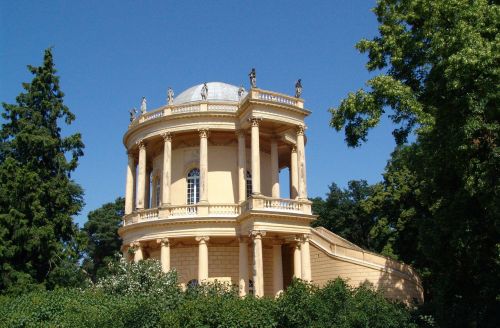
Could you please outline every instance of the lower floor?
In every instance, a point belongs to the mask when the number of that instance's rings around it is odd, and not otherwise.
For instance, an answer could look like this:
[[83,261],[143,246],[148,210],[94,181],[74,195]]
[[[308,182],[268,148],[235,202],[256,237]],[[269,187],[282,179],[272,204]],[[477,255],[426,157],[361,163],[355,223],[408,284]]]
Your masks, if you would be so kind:
[[284,290],[291,282],[294,276],[321,286],[338,277],[346,279],[354,288],[366,282],[384,293],[388,298],[400,300],[408,304],[423,302],[423,291],[418,275],[408,266],[362,249],[323,228],[310,229],[312,233],[288,236],[267,235],[262,231],[253,231],[247,236],[232,237],[224,236],[208,236],[165,238],[137,241],[129,244],[124,250],[129,259],[137,261],[149,258],[160,260],[164,272],[175,268],[181,285],[187,286],[205,281],[219,281],[238,286],[241,297],[248,294],[274,297]]

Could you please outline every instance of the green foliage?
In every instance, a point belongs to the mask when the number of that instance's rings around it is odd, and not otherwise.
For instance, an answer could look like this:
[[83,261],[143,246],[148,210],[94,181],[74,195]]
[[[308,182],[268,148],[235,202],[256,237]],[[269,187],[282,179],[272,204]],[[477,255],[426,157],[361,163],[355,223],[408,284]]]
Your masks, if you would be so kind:
[[383,69],[384,73],[368,81],[369,90],[349,94],[339,107],[331,110],[332,116],[331,125],[338,130],[344,129],[348,146],[358,146],[366,140],[369,129],[376,125],[387,110],[391,110],[391,119],[397,126],[393,133],[399,145],[405,144],[408,134],[415,132],[416,142],[409,147],[397,150],[388,166],[379,198],[385,222],[397,232],[388,234],[387,245],[403,259],[413,264],[426,275],[427,299],[435,312],[438,323],[443,326],[474,326],[497,327],[500,322],[500,177],[500,102],[500,43],[499,39],[500,9],[496,1],[478,0],[379,0],[374,10],[379,22],[379,35],[371,40],[361,40],[357,46],[360,51],[369,54],[367,68],[371,71]]
[[281,327],[285,328],[302,327],[416,327],[409,311],[401,305],[389,302],[379,294],[368,287],[351,288],[341,279],[334,280],[321,289],[297,280],[277,299],[248,297],[239,298],[235,290],[223,284],[214,283],[188,288],[187,292],[182,292],[177,285],[176,273],[162,273],[158,262],[146,260],[135,264],[116,264],[115,271],[92,288],[82,289],[59,289],[52,291],[35,291],[16,296],[0,296],[0,327],[175,327]]
[[43,66],[38,67],[28,66],[29,71],[35,76],[30,83],[23,83],[24,92],[16,98],[17,104],[2,104],[5,111],[1,114],[4,120],[0,132],[0,291],[18,292],[34,288],[37,283],[52,289],[55,285],[79,284],[82,280],[72,279],[78,271],[77,262],[81,251],[75,241],[77,229],[71,218],[81,210],[83,204],[81,187],[70,178],[70,173],[76,169],[79,157],[83,155],[84,146],[78,133],[62,138],[59,123],[63,122],[69,125],[75,117],[63,103],[64,94],[59,87],[59,81],[54,67],[51,49],[45,51]]
[[86,256],[83,263],[83,267],[87,273],[89,273],[94,281],[107,273],[107,267],[110,262],[115,260],[115,254],[119,252],[122,241],[117,232],[122,220],[124,213],[124,197],[119,197],[112,203],[106,203],[99,208],[88,213],[88,220],[85,224],[82,230],[87,235]]
[[378,216],[376,204],[373,203],[373,196],[380,187],[379,185],[370,185],[364,180],[354,181],[348,181],[348,188],[343,190],[338,187],[335,183],[331,183],[326,199],[317,198],[313,199],[313,212],[319,216],[317,220],[312,224],[315,226],[322,226],[363,248],[378,251],[377,246],[373,237],[371,231],[377,223]]

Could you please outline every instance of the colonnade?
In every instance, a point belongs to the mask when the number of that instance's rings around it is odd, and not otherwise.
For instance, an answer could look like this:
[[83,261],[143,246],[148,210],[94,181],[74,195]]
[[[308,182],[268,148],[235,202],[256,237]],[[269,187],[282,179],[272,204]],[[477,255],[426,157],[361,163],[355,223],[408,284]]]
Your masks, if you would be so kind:
[[[250,240],[253,246],[253,256],[252,277],[254,285],[254,293],[256,297],[264,297],[264,278],[263,255],[263,239],[266,235],[265,231],[254,230],[250,232],[249,237],[243,236],[239,237],[239,279],[238,283],[239,287],[239,295],[243,297],[249,293],[249,283],[248,246]],[[311,281],[311,267],[310,258],[309,235],[305,234],[297,237],[291,242],[294,248],[293,261],[293,276],[306,281]],[[284,240],[280,239],[272,239],[273,251],[273,294],[277,296],[283,291],[282,248]],[[208,262],[208,255],[209,249],[208,245],[210,238],[209,236],[199,236],[194,238],[198,243],[198,280],[200,283],[209,279]],[[170,252],[171,242],[171,238],[164,238],[156,240],[160,247],[160,261],[163,272],[168,272],[171,268]],[[130,244],[134,252],[134,262],[138,262],[144,258],[142,245],[140,241]]]
[[[141,210],[149,207],[150,175],[147,171],[147,144],[143,139],[137,143],[138,151],[137,171],[135,165],[136,161],[133,153],[128,152],[128,159],[125,207],[125,214],[131,214],[134,209],[134,190],[136,190],[135,196],[136,200],[135,208]],[[290,198],[307,199],[306,167],[304,139],[304,125],[299,125],[296,129],[296,144],[291,147],[290,156]],[[260,154],[260,134],[259,129],[261,118],[251,118],[251,163],[252,185],[252,195],[256,196],[261,195]],[[172,156],[172,134],[168,132],[162,134],[164,142],[161,184],[161,206],[169,206],[171,202]],[[203,128],[198,130],[200,139],[199,163],[200,175],[200,203],[208,203],[208,129]],[[239,203],[246,201],[246,131],[237,129],[238,147],[238,199]],[[280,198],[278,142],[277,137],[272,137],[270,142],[271,156],[271,197]]]

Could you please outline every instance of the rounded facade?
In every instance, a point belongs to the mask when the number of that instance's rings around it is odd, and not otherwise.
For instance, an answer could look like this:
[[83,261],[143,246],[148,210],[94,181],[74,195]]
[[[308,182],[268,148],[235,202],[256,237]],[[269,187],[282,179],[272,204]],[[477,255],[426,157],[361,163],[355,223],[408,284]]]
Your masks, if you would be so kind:
[[[294,276],[315,283],[322,284],[339,276],[348,279],[354,285],[367,281],[387,291],[387,296],[409,302],[422,300],[422,288],[418,276],[407,266],[363,250],[323,228],[312,229],[309,224],[315,219],[307,195],[304,119],[311,113],[304,108],[303,99],[256,88],[248,90],[221,82],[208,82],[191,87],[173,98],[170,94],[167,105],[149,112],[143,107],[141,115],[132,120],[124,137],[128,158],[125,217],[119,233],[123,240],[123,252],[132,259],[158,258],[164,270],[176,269],[183,284],[195,281],[219,280],[238,285],[241,296],[251,293],[260,296],[272,296],[285,289]],[[280,188],[279,171],[288,167],[290,190]],[[385,287],[389,282],[395,286]]]

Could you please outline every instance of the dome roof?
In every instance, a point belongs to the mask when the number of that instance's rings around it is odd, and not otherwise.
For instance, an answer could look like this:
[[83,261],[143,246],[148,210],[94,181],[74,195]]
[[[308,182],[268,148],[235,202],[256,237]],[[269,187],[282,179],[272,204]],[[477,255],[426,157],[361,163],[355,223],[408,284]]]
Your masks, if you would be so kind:
[[[221,82],[207,82],[208,93],[207,100],[210,101],[217,101],[238,102],[239,98],[238,93],[239,87],[229,84]],[[191,102],[200,101],[202,100],[201,95],[201,91],[204,84],[200,84],[189,88],[184,91],[174,98],[174,105],[177,105]],[[245,91],[242,96],[242,97],[246,96],[247,92]]]

